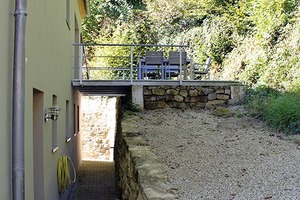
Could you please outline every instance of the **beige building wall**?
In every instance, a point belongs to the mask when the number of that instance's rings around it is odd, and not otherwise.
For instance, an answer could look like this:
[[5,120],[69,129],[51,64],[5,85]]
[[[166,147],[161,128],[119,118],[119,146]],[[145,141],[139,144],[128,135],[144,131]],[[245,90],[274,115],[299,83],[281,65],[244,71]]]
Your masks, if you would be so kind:
[[[80,94],[72,89],[71,82],[73,77],[74,53],[74,49],[73,44],[80,41],[80,33],[81,19],[78,1],[58,0],[45,1],[43,0],[32,0],[27,2],[27,13],[25,47],[25,120],[25,199],[31,200],[36,199],[52,200],[59,199],[66,199],[69,191],[59,195],[57,183],[57,162],[59,157],[65,154],[71,157],[77,168],[81,161],[81,145],[79,130]],[[0,71],[0,80],[1,102],[0,106],[1,116],[0,125],[1,129],[0,136],[0,186],[0,199],[8,200],[12,199],[11,178],[12,171],[11,156],[12,151],[11,138],[12,108],[13,42],[14,18],[11,14],[14,10],[14,1],[5,0],[1,2],[0,11]],[[61,112],[56,123],[51,120],[45,122],[44,117],[47,109],[55,103],[61,108]]]
[[12,111],[11,113],[12,105],[12,86],[13,46],[13,24],[14,20],[12,14],[14,5],[13,1],[5,0],[1,1],[0,12],[0,96],[1,100],[0,107],[0,166],[0,199],[11,199],[11,184],[9,184],[11,181],[11,133]]
[[[53,200],[59,198],[57,181],[57,164],[58,158],[64,154],[69,155],[77,164],[76,147],[75,141],[79,139],[73,135],[78,131],[73,129],[74,125],[73,115],[77,116],[79,105],[74,99],[77,94],[72,91],[71,82],[73,77],[74,49],[73,44],[79,40],[80,25],[81,19],[78,6],[77,1],[70,1],[70,6],[68,10],[67,5],[67,1],[57,0],[47,1],[33,0],[28,2],[27,7],[28,14],[26,32],[26,87],[25,91],[26,97],[25,115],[27,116],[25,123],[26,134],[25,139],[25,173],[26,199],[33,199],[42,196],[46,199]],[[54,122],[50,120],[46,122],[41,121],[42,125],[36,124],[43,130],[34,131],[33,119],[34,115],[33,108],[34,103],[33,94],[33,90],[38,90],[43,100],[42,106],[45,111],[55,103],[62,109],[58,120]],[[34,183],[42,180],[34,178],[39,177],[43,179],[42,184],[35,185]],[[39,148],[43,152],[43,156],[36,155]],[[71,142],[66,142],[66,138],[71,138]],[[32,139],[36,136],[34,134],[38,135],[36,141]],[[40,172],[36,171],[42,167],[44,169]],[[55,152],[52,151],[58,147]],[[42,156],[42,162],[39,160]],[[69,126],[68,130],[65,126]],[[38,136],[42,133],[42,137]]]

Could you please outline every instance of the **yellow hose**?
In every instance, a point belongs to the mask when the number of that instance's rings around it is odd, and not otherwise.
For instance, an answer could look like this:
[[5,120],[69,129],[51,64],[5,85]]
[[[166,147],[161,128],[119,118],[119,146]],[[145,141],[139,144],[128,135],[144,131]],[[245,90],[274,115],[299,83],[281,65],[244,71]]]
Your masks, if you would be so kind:
[[[57,175],[59,192],[62,193],[70,186],[76,181],[76,171],[73,163],[70,157],[64,155],[58,158],[58,164]],[[74,178],[75,179],[71,180],[70,173],[70,169],[69,162],[71,165],[73,170]]]

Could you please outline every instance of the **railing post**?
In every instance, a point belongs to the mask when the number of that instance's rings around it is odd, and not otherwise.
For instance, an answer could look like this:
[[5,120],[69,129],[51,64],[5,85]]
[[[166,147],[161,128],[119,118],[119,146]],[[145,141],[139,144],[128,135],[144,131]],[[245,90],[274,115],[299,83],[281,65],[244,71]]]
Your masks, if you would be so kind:
[[130,60],[131,58],[130,65],[131,69],[130,70],[130,82],[132,86],[133,80],[133,46],[130,46]]
[[180,73],[180,85],[182,85],[182,47],[179,47],[179,57],[180,69],[179,67],[180,71],[179,69]]
[[79,73],[80,85],[82,85],[82,72],[83,58],[83,48],[82,44],[79,48]]

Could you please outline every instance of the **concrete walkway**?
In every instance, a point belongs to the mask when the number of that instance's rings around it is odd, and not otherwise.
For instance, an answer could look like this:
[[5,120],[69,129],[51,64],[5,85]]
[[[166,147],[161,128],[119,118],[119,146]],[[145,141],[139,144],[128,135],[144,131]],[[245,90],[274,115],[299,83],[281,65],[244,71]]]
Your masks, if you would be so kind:
[[115,175],[114,162],[92,161],[83,161],[79,169],[77,176],[77,185],[75,190],[70,196],[69,200],[119,200],[119,192],[116,187]]

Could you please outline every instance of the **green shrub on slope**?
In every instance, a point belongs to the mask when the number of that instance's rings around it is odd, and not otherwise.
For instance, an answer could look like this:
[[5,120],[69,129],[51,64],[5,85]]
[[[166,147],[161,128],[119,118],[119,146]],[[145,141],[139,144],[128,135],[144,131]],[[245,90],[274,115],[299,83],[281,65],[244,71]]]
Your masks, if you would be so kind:
[[266,108],[266,112],[263,114],[264,118],[269,125],[279,131],[283,131],[288,133],[289,134],[300,134],[300,94],[298,93],[288,93],[286,94],[282,94],[280,95],[276,98],[272,98]]
[[246,104],[248,109],[252,115],[259,117],[266,121],[268,125],[278,131],[283,132],[287,134],[300,134],[300,90],[295,91],[287,93],[281,93],[276,90],[269,88],[271,87],[261,86],[254,89],[250,89],[247,94],[246,99]]

